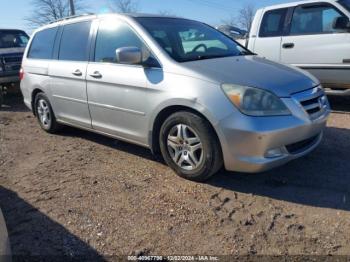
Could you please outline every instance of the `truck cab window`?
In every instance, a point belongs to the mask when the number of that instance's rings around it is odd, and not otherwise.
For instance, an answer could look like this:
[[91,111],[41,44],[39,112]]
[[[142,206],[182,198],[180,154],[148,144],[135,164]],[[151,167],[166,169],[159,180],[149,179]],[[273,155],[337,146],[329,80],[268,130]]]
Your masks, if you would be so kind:
[[340,12],[333,7],[329,5],[319,5],[317,6],[300,6],[295,9],[292,20],[290,34],[293,35],[317,34],[332,33],[340,31],[333,28],[333,23],[336,18],[344,16]]
[[288,9],[284,8],[285,9],[280,9],[268,11],[265,13],[263,18],[259,36],[262,37],[274,37],[281,36],[283,35],[284,25],[285,19],[287,12]]

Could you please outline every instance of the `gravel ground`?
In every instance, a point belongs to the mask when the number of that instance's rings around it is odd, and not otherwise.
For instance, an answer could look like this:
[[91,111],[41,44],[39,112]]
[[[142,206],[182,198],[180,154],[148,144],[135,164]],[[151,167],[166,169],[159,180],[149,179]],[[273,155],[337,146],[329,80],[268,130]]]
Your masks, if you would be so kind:
[[101,256],[138,254],[165,255],[192,255],[196,254],[215,255],[301,255],[350,255],[350,99],[340,98],[332,100],[332,106],[335,110],[329,121],[324,140],[320,147],[310,155],[275,170],[255,175],[221,172],[205,184],[194,183],[179,178],[165,165],[155,160],[148,150],[119,141],[71,128],[66,128],[57,135],[49,135],[42,131],[33,116],[24,106],[19,98],[11,98],[0,112],[0,203],[8,228],[13,254],[18,256],[39,255],[43,256],[64,255],[73,256],[82,255],[92,258],[102,258]]

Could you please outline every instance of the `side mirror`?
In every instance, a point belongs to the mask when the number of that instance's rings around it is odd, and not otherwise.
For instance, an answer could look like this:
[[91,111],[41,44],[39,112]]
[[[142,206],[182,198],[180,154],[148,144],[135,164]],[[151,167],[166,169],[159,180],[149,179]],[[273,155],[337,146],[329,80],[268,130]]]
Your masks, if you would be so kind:
[[344,30],[350,29],[350,19],[347,17],[341,16],[343,17],[339,17],[335,18],[334,22],[333,23],[333,29]]
[[116,51],[116,60],[118,63],[125,64],[129,64],[134,65],[143,63],[142,62],[142,52],[139,48],[135,47],[121,47],[123,48],[118,48]]

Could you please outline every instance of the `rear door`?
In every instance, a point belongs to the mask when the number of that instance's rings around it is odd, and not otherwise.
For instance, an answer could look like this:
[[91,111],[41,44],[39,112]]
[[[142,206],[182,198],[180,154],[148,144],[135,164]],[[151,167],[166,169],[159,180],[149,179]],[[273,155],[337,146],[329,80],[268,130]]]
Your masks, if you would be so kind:
[[86,81],[86,75],[87,65],[90,43],[90,35],[91,21],[82,21],[63,26],[56,56],[56,60],[51,61],[49,68],[49,74],[51,78],[51,83],[50,83],[56,117],[60,120],[76,125],[91,128],[91,119],[87,102]]
[[313,68],[317,68],[321,69],[328,66],[332,66],[336,65],[341,66],[345,59],[350,59],[350,34],[343,30],[333,29],[333,23],[337,17],[345,16],[341,11],[334,6],[328,3],[317,3],[313,4],[301,5],[295,8],[290,24],[289,35],[282,37],[281,62],[295,65],[306,69]]
[[282,36],[284,32],[285,24],[286,17],[288,12],[288,8],[283,8],[281,9],[269,10],[265,11],[261,22],[260,29],[258,33],[255,37],[254,46],[253,51],[259,55],[271,60],[276,61],[280,61],[280,49],[282,40]]

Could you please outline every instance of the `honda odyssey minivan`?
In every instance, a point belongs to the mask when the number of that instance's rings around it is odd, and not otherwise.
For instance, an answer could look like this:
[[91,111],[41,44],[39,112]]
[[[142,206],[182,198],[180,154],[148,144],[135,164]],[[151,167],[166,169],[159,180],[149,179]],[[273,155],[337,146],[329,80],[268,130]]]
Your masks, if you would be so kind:
[[70,18],[53,23],[37,30],[33,35],[24,55],[21,74],[21,87],[25,103],[37,117],[42,129],[53,134],[64,124],[105,135],[149,148],[153,153],[162,155],[166,163],[179,175],[190,180],[204,181],[217,172],[223,165],[227,170],[254,173],[270,169],[307,154],[317,147],[321,140],[330,109],[322,87],[316,79],[306,72],[258,57],[225,35],[205,24],[186,19],[145,15],[126,15],[110,14],[98,16],[93,15]]

